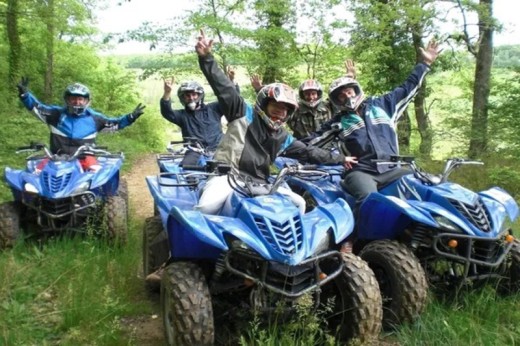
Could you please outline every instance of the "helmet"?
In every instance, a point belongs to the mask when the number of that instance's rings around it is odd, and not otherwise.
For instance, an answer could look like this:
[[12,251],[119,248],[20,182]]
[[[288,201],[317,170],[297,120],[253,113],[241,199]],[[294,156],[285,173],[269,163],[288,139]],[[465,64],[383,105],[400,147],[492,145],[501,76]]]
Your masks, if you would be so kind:
[[[192,111],[202,105],[205,95],[203,87],[197,82],[193,81],[188,81],[182,83],[179,87],[177,93],[179,99],[182,105]],[[187,104],[185,100],[184,95],[188,92],[194,92],[199,94],[199,98],[195,101],[191,102]]]
[[[318,81],[311,79],[307,80],[306,80],[300,85],[299,90],[299,94],[300,102],[312,108],[316,107],[319,102],[320,102],[322,97],[323,91],[321,84]],[[307,90],[316,90],[318,94],[318,99],[314,101],[309,102],[305,100],[304,93]]]
[[[340,110],[356,111],[361,104],[365,98],[363,91],[357,80],[349,77],[341,77],[332,82],[329,88],[329,98],[334,105]],[[343,88],[348,87],[353,88],[356,94],[354,97],[348,98],[343,102],[339,102],[338,96]]]
[[[66,87],[64,94],[64,99],[67,110],[68,113],[74,115],[78,115],[84,112],[84,111],[90,104],[90,92],[89,88],[82,84],[78,83],[74,83]],[[69,104],[69,96],[81,96],[87,99],[89,101],[84,105],[80,106]]]
[[[298,107],[297,99],[294,90],[287,85],[282,83],[273,83],[265,86],[258,92],[255,107],[256,112],[260,115],[261,119],[273,130],[278,130],[292,115]],[[284,120],[278,119],[274,119],[267,115],[267,105],[269,100],[273,100],[277,102],[282,102],[288,105],[289,109]]]

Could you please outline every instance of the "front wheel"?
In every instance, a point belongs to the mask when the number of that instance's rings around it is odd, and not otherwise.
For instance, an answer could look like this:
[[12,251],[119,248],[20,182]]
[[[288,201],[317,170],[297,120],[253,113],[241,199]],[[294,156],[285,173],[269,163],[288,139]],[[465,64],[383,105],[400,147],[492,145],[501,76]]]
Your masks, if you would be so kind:
[[357,340],[363,344],[374,342],[377,338],[381,330],[382,322],[382,300],[376,279],[373,272],[361,258],[352,254],[342,254],[344,263],[344,268],[340,275],[324,287],[320,299],[321,303],[327,307],[332,302],[332,309],[326,318],[328,326],[332,331],[336,331],[338,339],[342,342],[352,341]]
[[520,291],[520,242],[516,239],[515,239],[512,246],[508,256],[505,268],[505,272],[504,274],[505,278],[500,281],[499,287],[500,293],[507,294],[511,294],[516,293]]
[[213,345],[214,341],[214,326],[213,313],[210,293],[206,280],[200,267],[194,263],[188,262],[175,262],[168,265],[163,274],[161,284],[161,305],[162,315],[167,345],[185,346],[198,345]]
[[128,230],[127,215],[127,206],[125,201],[123,197],[119,196],[111,196],[107,198],[105,205],[105,223],[107,230],[107,235],[108,239],[112,244],[117,245],[122,245],[126,243]]
[[421,314],[426,305],[428,288],[425,273],[417,258],[411,250],[403,244],[395,241],[382,240],[372,242],[363,248],[359,255],[364,260],[365,260],[373,271],[377,279],[383,300],[383,325],[386,327],[392,327],[407,322],[412,322]]
[[20,209],[16,202],[8,202],[0,204],[0,250],[8,248],[12,248],[18,239],[20,235]]

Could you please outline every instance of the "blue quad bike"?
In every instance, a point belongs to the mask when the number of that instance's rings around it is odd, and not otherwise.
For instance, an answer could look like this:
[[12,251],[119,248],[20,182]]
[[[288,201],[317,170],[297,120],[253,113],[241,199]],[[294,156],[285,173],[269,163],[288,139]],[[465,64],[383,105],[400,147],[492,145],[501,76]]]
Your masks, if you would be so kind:
[[[354,252],[367,262],[376,275],[383,299],[383,325],[389,326],[412,320],[422,311],[426,303],[428,283],[442,292],[457,292],[460,288],[474,286],[499,278],[500,287],[509,292],[520,290],[520,244],[513,236],[511,226],[518,215],[518,205],[508,193],[496,186],[482,192],[474,192],[448,180],[449,175],[459,166],[483,163],[461,159],[448,159],[441,175],[428,174],[418,167],[413,157],[395,156],[386,162],[382,161],[377,164],[409,166],[410,173],[367,197],[360,207],[356,222],[357,236],[353,247]],[[289,186],[305,198],[309,209],[343,197],[353,209],[356,200],[341,187],[344,169],[339,166],[321,169],[329,170],[329,176],[311,181],[292,176],[288,181]],[[315,145],[328,144],[341,133],[338,126],[310,142]],[[278,166],[288,163],[289,159],[276,162]],[[342,150],[341,143],[333,146],[338,150]]]
[[[145,276],[164,265],[160,290],[163,321],[167,345],[212,345],[215,337],[215,318],[219,318],[219,311],[232,318],[244,313],[256,313],[267,318],[277,313],[286,317],[305,301],[312,302],[312,309],[325,311],[328,328],[342,341],[356,338],[362,341],[375,339],[381,330],[382,308],[381,298],[374,274],[359,257],[338,251],[341,242],[353,231],[353,216],[346,202],[340,199],[316,208],[311,212],[302,215],[297,207],[284,195],[277,192],[278,187],[291,175],[324,175],[324,171],[306,170],[300,166],[284,167],[270,184],[259,184],[246,177],[229,172],[230,168],[210,162],[206,172],[163,173],[145,178],[161,215],[146,219],[143,235],[143,267]],[[194,208],[198,201],[201,190],[209,178],[227,173],[227,179],[234,190],[217,215],[203,214]],[[155,246],[166,235],[167,252],[159,256]]]
[[[26,232],[25,237],[34,236],[38,237],[68,233],[92,233],[104,237],[112,244],[123,244],[127,237],[127,220],[128,214],[127,203],[128,195],[126,183],[120,179],[120,170],[124,157],[122,153],[114,154],[102,149],[87,145],[79,147],[73,155],[64,155],[52,154],[44,144],[32,143],[26,147],[19,148],[17,152],[33,152],[26,160],[28,164],[24,170],[5,167],[5,180],[11,190],[14,200],[0,204],[0,249],[12,247],[18,239],[22,237],[22,229]],[[96,157],[100,167],[96,172],[84,171],[78,159],[85,155],[92,155]]]

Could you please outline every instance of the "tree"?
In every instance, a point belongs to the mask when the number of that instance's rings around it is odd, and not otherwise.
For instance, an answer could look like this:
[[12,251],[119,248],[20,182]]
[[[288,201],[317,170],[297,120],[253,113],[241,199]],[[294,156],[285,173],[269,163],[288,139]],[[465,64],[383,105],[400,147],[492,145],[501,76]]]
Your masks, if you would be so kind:
[[[355,59],[361,62],[363,70],[361,77],[370,93],[382,93],[387,92],[403,82],[407,76],[420,55],[419,48],[424,46],[423,37],[432,33],[435,29],[432,23],[436,13],[432,0],[400,0],[396,1],[380,0],[350,0],[357,21],[353,24],[351,42]],[[420,153],[425,156],[430,156],[432,145],[432,131],[428,115],[425,111],[426,84],[422,84],[414,102],[417,127],[421,137]],[[411,123],[407,111],[401,116],[398,126],[399,142],[401,149],[405,151],[409,150],[411,131]]]
[[20,36],[18,28],[18,21],[19,5],[18,0],[8,0],[7,4],[6,23],[7,36],[9,49],[8,58],[9,63],[8,80],[8,85],[13,88],[13,90],[19,79],[21,52],[21,47]]

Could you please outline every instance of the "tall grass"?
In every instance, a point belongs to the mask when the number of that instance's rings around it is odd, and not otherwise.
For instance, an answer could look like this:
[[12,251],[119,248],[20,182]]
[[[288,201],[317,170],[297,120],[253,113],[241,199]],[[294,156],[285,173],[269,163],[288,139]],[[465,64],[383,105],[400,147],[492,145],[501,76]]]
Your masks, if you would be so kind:
[[129,244],[123,248],[114,248],[96,238],[74,238],[52,239],[42,242],[27,241],[18,244],[14,249],[0,253],[0,345],[44,345],[49,344],[72,345],[128,345],[130,336],[122,334],[121,317],[150,312],[150,307],[145,299],[138,299],[143,293],[142,279],[137,277],[137,269],[140,263],[140,243],[137,229],[140,229],[141,223],[134,222],[130,230]]

